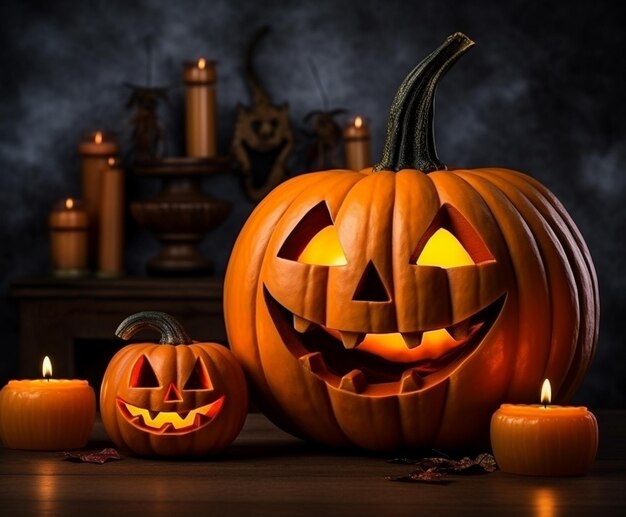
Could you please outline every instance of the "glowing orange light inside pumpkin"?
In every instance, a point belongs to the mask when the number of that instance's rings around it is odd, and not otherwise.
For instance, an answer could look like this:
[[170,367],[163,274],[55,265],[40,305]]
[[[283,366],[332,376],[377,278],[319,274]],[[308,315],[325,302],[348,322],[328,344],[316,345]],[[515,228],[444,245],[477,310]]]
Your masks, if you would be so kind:
[[102,133],[98,131],[98,132],[95,133],[94,138],[94,142],[97,144],[101,144],[103,141],[103,137]]
[[74,203],[73,199],[69,198],[65,200],[65,206],[68,210],[73,208],[74,204]]
[[52,377],[52,366],[50,358],[47,356],[45,356],[42,363],[42,374],[44,378],[47,378]]
[[361,128],[363,124],[363,120],[362,117],[358,116],[355,118],[354,125],[357,128]]
[[196,420],[200,415],[210,418],[214,417],[219,411],[224,401],[224,395],[214,402],[192,410],[187,413],[183,416],[176,412],[170,412],[162,411],[156,413],[147,409],[138,407],[125,402],[122,402],[132,417],[141,416],[145,426],[156,429],[162,428],[165,424],[169,424],[175,429],[182,429],[191,427],[196,424]]
[[[429,331],[425,331],[422,337],[421,345],[413,349],[409,349],[400,333],[372,334],[367,334],[358,347],[359,350],[368,352],[394,362],[415,362],[424,359],[435,359],[443,355],[460,344],[448,333],[446,329],[442,328]],[[340,332],[326,327],[326,331],[337,339],[340,340]]]
[[541,403],[545,406],[551,403],[551,385],[549,380],[545,379],[542,386],[541,393]]
[[198,61],[197,65],[200,70],[201,68],[201,70],[206,68],[206,59],[204,58],[200,58]]
[[335,226],[329,225],[316,234],[307,245],[298,258],[299,262],[310,264],[330,266],[339,266],[347,264],[347,259],[340,243]]
[[114,157],[110,157],[107,162],[109,166],[110,167],[111,167],[115,166],[116,162],[116,161]]
[[380,334],[367,334],[364,340],[359,346],[359,350],[367,351],[394,362],[413,362],[427,358],[438,358],[457,345],[457,343],[444,328],[424,332],[422,339],[421,345],[412,349],[407,348],[405,342],[400,333]]
[[475,264],[469,254],[455,236],[451,234],[447,229],[440,228],[431,236],[418,258],[416,264],[422,266],[435,266],[443,268],[450,268]]

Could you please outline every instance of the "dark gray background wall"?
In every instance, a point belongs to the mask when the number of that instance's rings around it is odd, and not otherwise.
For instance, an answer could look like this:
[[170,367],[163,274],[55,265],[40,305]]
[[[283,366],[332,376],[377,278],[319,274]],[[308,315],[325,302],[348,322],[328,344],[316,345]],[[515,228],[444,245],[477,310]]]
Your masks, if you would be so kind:
[[[219,148],[226,154],[233,127],[236,102],[249,102],[242,76],[242,56],[251,32],[264,23],[274,28],[258,50],[259,72],[276,102],[289,101],[293,125],[302,130],[304,114],[322,105],[307,62],[315,61],[331,104],[371,118],[375,158],[381,151],[388,105],[402,77],[450,33],[462,30],[478,43],[447,76],[439,90],[437,109],[437,137],[439,153],[445,163],[468,166],[504,166],[530,173],[554,191],[571,213],[589,244],[599,275],[602,310],[600,342],[592,368],[575,401],[595,407],[625,407],[626,349],[622,326],[626,308],[625,211],[626,178],[625,39],[626,16],[620,2],[586,1],[557,1],[461,2],[452,0],[382,1],[317,0],[313,2],[268,0],[261,2],[171,0],[25,2],[14,0],[0,3],[0,289],[4,294],[13,280],[24,275],[41,275],[48,270],[47,214],[54,201],[80,192],[77,145],[82,135],[100,126],[125,137],[130,113],[123,108],[129,92],[121,83],[145,81],[144,39],[154,36],[153,82],[171,87],[170,103],[162,113],[170,136],[169,154],[183,153],[182,62],[203,55],[219,61]],[[213,179],[205,185],[214,195],[234,201],[234,210],[226,223],[207,237],[203,248],[215,259],[218,273],[223,273],[234,238],[253,205],[244,199],[238,178],[229,174]],[[0,383],[17,374],[17,324],[14,304],[5,297],[0,301],[1,347]],[[129,220],[126,263],[128,274],[142,274],[144,261],[158,250],[156,242]],[[129,177],[129,198],[147,197],[156,188],[152,181]],[[293,172],[302,172],[305,143],[301,140],[293,164]]]

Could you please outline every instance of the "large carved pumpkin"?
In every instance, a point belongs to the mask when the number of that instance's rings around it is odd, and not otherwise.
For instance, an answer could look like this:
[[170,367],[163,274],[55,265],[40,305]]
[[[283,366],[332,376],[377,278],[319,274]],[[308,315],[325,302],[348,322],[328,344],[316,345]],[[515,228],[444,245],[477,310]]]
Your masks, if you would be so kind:
[[108,435],[118,447],[143,456],[199,456],[220,451],[231,443],[241,431],[247,413],[248,395],[244,374],[232,353],[223,346],[215,343],[193,343],[180,324],[168,314],[157,312],[142,312],[130,316],[121,323],[116,334],[126,340],[142,329],[158,330],[162,337],[160,343],[134,343],[123,348],[111,359],[104,376],[100,396],[100,407],[103,424]]
[[276,424],[297,435],[333,445],[354,445],[379,451],[405,447],[477,447],[487,439],[491,413],[503,402],[533,402],[544,378],[552,380],[557,402],[567,401],[580,383],[589,365],[597,338],[598,316],[597,282],[590,255],[575,225],[557,199],[537,181],[519,172],[497,168],[448,170],[436,157],[432,128],[433,101],[437,81],[473,42],[456,33],[406,77],[392,104],[383,159],[378,166],[357,172],[336,170],[299,176],[274,189],[255,210],[239,235],[228,266],[225,285],[225,315],[230,343],[248,376],[259,405]]

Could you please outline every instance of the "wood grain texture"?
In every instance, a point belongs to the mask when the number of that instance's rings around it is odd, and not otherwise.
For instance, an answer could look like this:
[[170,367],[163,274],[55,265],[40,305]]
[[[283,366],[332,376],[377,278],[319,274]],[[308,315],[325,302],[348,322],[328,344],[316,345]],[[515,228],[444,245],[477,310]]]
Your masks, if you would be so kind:
[[[479,476],[451,477],[447,485],[393,483],[386,476],[406,473],[411,467],[386,463],[389,457],[326,449],[305,443],[278,430],[260,414],[249,415],[243,432],[231,447],[218,456],[199,461],[163,461],[126,457],[121,461],[99,465],[62,462],[59,453],[37,452],[0,449],[0,506],[2,515],[104,515],[137,514],[156,516],[189,514],[226,515],[321,515],[327,516],[422,515],[536,515],[540,516],[579,515],[623,515],[626,510],[626,449],[623,438],[626,427],[626,411],[598,413],[601,440],[598,458],[588,476],[577,478],[548,478],[507,475],[501,472]],[[97,450],[110,445],[99,423],[86,450]]]

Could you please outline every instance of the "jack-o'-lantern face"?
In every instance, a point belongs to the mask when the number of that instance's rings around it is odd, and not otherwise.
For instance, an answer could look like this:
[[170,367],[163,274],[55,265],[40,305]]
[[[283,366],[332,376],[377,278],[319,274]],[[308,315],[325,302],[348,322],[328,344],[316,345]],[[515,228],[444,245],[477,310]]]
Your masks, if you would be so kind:
[[487,446],[490,417],[501,402],[533,402],[544,378],[551,378],[558,400],[565,401],[580,383],[593,355],[598,329],[597,283],[590,255],[573,222],[555,197],[533,178],[507,169],[446,169],[435,154],[432,130],[433,102],[436,83],[452,63],[471,46],[471,40],[457,32],[410,73],[400,87],[392,105],[382,160],[378,165],[360,171],[332,170],[298,176],[274,189],[253,212],[237,239],[227,270],[224,292],[225,319],[230,344],[249,377],[259,406],[274,422],[294,434],[336,446],[352,445],[382,451],[402,448]]
[[[481,299],[470,298],[454,317],[448,304],[433,302],[431,310],[420,308],[418,298],[407,291],[417,283],[424,284],[423,291],[434,285],[423,300],[446,297],[456,285],[445,285],[452,277],[460,287],[469,277],[497,275],[496,261],[481,237],[463,215],[450,204],[445,204],[437,210],[425,230],[411,238],[404,233],[416,229],[409,227],[390,232],[403,236],[401,249],[386,241],[382,246],[362,246],[382,233],[375,227],[380,223],[385,227],[402,222],[396,218],[395,223],[372,221],[368,227],[352,225],[363,209],[359,202],[354,208],[347,199],[336,212],[337,221],[333,220],[326,201],[321,201],[308,210],[285,239],[269,269],[263,291],[268,310],[284,344],[304,368],[338,388],[363,393],[368,385],[376,385],[379,393],[402,393],[423,389],[427,378],[434,375],[433,381],[445,378],[477,348],[496,320],[505,300],[505,287],[495,287]],[[305,271],[307,276],[321,277],[319,298],[309,306],[302,303],[300,286],[287,284],[283,279],[299,277]],[[328,312],[330,300],[342,310]],[[408,294],[409,300],[396,303],[396,298]],[[314,280],[308,280],[306,289],[314,290]],[[397,303],[409,303],[413,307],[400,307]],[[453,269],[455,277],[448,275]]]
[[[451,316],[450,306],[433,299],[447,297],[454,285],[446,287],[453,269],[460,289],[466,277],[496,275],[496,261],[481,237],[460,212],[448,203],[440,206],[423,232],[412,237],[406,236],[401,228],[390,233],[401,236],[399,244],[387,241],[378,246],[371,240],[387,234],[376,227],[380,224],[386,229],[402,221],[373,220],[366,226],[352,224],[361,214],[362,204],[352,206],[347,198],[333,220],[326,201],[321,201],[308,210],[287,236],[270,266],[263,291],[268,310],[284,344],[305,369],[337,388],[363,393],[368,385],[376,385],[380,393],[404,393],[422,389],[428,377],[434,376],[431,381],[443,379],[451,373],[477,348],[494,323],[503,305],[505,288],[496,288],[482,299],[468,300],[456,318]],[[320,277],[319,295],[328,302],[309,307],[303,305],[296,286],[290,286],[284,281],[303,274]],[[398,306],[397,300],[410,289],[418,282],[427,285],[438,282],[443,285],[441,295],[422,302],[433,306],[421,308],[412,301],[412,310]],[[315,293],[315,280],[310,279],[305,287]],[[335,313],[328,308],[334,306],[342,308]],[[361,247],[364,242],[372,242],[370,246]]]
[[[133,367],[126,396],[117,396],[117,405],[120,412],[132,425],[143,431],[156,434],[182,434],[195,431],[208,424],[219,413],[224,401],[224,395],[216,393],[206,367],[201,358],[197,358],[191,372],[185,372],[183,384],[178,378],[167,378],[172,371],[156,372],[145,355],[141,355]],[[142,406],[147,397],[150,402],[150,407]],[[161,398],[161,403],[153,404],[154,398]]]
[[558,221],[547,223],[528,207],[528,197],[544,195],[522,175],[507,171],[457,170],[428,173],[408,169],[399,171],[331,171],[299,177],[274,192],[252,216],[249,231],[242,232],[229,266],[225,290],[225,312],[230,343],[255,387],[261,408],[278,424],[295,433],[335,445],[352,443],[368,449],[388,450],[402,446],[458,446],[484,437],[491,414],[501,401],[532,401],[543,378],[559,379],[566,391],[582,369],[575,356],[588,365],[589,349],[575,353],[581,331],[594,323],[578,310],[573,292],[583,293],[559,249],[568,241],[553,238],[563,228]]
[[100,409],[104,426],[109,436],[119,447],[140,455],[151,456],[199,456],[218,451],[230,444],[241,430],[247,411],[247,388],[243,372],[233,354],[220,344],[192,342],[180,324],[169,315],[157,312],[142,312],[128,317],[120,325],[116,334],[126,340],[142,329],[158,330],[162,335],[159,343],[136,343],[125,346],[115,354],[108,366],[103,379],[100,397]]

